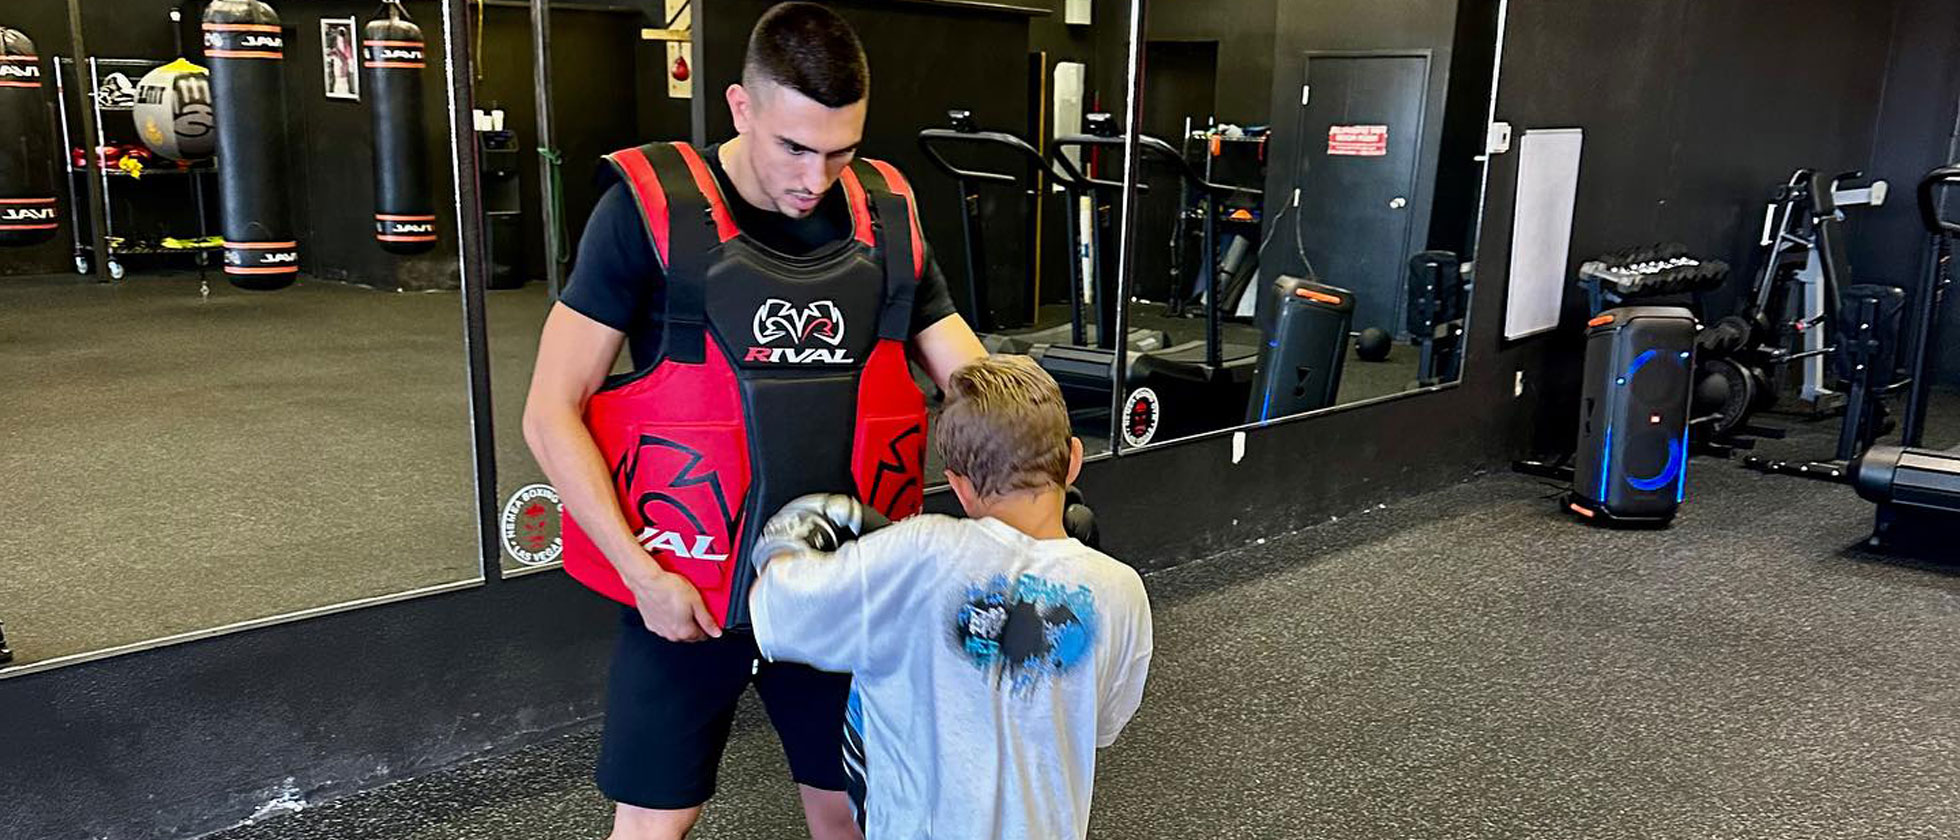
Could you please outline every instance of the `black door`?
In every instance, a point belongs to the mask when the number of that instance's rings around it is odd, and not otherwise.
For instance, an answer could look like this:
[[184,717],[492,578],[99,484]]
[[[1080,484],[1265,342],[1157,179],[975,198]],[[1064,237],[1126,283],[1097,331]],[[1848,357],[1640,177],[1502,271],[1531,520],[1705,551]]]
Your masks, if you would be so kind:
[[1427,54],[1307,54],[1305,104],[1301,109],[1294,183],[1301,190],[1298,222],[1301,245],[1322,281],[1352,291],[1357,298],[1353,328],[1379,327],[1397,335],[1403,333],[1404,263],[1415,250],[1411,233],[1426,228],[1427,220],[1414,218],[1429,61]]

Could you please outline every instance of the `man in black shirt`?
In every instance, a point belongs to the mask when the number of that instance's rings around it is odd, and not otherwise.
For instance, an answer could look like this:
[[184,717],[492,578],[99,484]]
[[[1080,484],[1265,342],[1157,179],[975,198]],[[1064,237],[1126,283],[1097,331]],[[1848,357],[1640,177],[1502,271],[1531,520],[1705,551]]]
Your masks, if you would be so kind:
[[[603,193],[587,223],[571,279],[560,302],[581,315],[625,335],[634,368],[641,368],[655,360],[662,336],[661,313],[665,299],[661,268],[630,192],[624,183],[615,183]],[[827,188],[814,208],[798,217],[792,209],[774,210],[751,202],[730,176],[721,151],[741,143],[741,138],[705,149],[702,155],[728,198],[730,208],[740,229],[773,250],[792,256],[807,256],[850,237],[850,220],[842,189]],[[924,273],[915,297],[914,324],[922,332],[957,314],[948,283],[928,246]],[[964,321],[948,321],[947,327],[964,327]]]
[[[599,788],[616,803],[614,839],[684,837],[714,789],[715,773],[739,696],[753,682],[784,745],[814,839],[857,837],[843,788],[842,723],[849,677],[759,660],[752,634],[744,629],[723,630],[691,580],[661,567],[621,512],[607,462],[582,418],[588,401],[599,391],[623,344],[638,370],[662,363],[672,284],[667,273],[690,263],[673,251],[682,238],[653,230],[646,190],[620,183],[604,193],[586,228],[572,279],[544,326],[524,420],[526,441],[559,492],[566,510],[631,592],[610,676],[607,719],[598,772]],[[739,136],[700,153],[713,180],[696,174],[704,193],[715,192],[751,259],[795,269],[866,241],[853,222],[868,218],[863,177],[846,174],[862,139],[870,81],[861,46],[847,24],[820,5],[787,2],[766,12],[751,35],[742,81],[725,92]],[[954,370],[986,352],[955,310],[939,268],[926,255],[914,288],[907,345],[912,358],[942,387]],[[885,242],[912,234],[902,212],[879,215]],[[846,439],[809,441],[810,459],[855,447]],[[738,267],[714,278],[741,281],[758,269]],[[733,342],[735,325],[714,321],[711,332]],[[847,328],[816,332],[835,345]],[[701,278],[690,275],[689,296],[699,296]],[[767,323],[756,309],[758,342]],[[849,329],[865,330],[864,319],[853,316]],[[758,361],[754,347],[740,365]]]

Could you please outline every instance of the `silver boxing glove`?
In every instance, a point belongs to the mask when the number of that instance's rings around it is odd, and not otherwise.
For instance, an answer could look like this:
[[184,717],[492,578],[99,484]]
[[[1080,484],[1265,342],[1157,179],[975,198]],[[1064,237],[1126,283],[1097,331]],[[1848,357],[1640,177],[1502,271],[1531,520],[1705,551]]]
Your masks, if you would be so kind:
[[759,575],[772,557],[778,554],[809,549],[826,552],[835,551],[845,542],[889,524],[889,520],[881,513],[844,494],[807,494],[792,500],[766,522],[749,558]]

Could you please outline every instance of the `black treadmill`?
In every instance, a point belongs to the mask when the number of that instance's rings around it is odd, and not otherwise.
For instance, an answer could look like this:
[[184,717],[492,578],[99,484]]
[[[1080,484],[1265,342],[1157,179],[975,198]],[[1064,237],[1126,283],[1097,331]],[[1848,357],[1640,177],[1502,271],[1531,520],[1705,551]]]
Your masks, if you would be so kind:
[[[1216,306],[1205,306],[1205,338],[1156,349],[1132,349],[1127,357],[1125,391],[1148,388],[1165,403],[1201,407],[1201,413],[1179,412],[1179,419],[1160,432],[1164,438],[1233,426],[1243,422],[1260,348],[1225,341],[1220,334],[1220,314]],[[1042,357],[1043,366],[1060,381],[1073,406],[1079,400],[1085,412],[1099,405],[1106,414],[1109,404],[1108,384],[1115,362],[1109,347],[1053,346]],[[1099,198],[1102,192],[1116,193],[1124,187],[1121,182],[1084,174],[1064,152],[1068,150],[1122,149],[1125,141],[1109,114],[1089,115],[1089,133],[1056,136],[1049,153],[1051,168],[1059,172],[1072,193]],[[1213,184],[1204,179],[1176,149],[1160,138],[1139,134],[1137,146],[1140,158],[1169,166],[1204,204],[1203,248],[1206,255],[1215,255],[1215,202],[1237,191],[1234,187]],[[1114,321],[1113,306],[1099,317]],[[1215,285],[1217,271],[1205,273]],[[1215,288],[1207,299],[1218,300]]]
[[[1104,291],[1100,250],[1092,244],[1083,250],[1078,239],[1081,219],[1075,197],[1085,194],[1073,169],[1060,169],[1024,139],[1008,132],[979,130],[968,110],[949,111],[949,127],[924,129],[918,133],[919,148],[936,167],[954,179],[962,196],[962,230],[966,256],[968,316],[989,352],[1040,356],[1049,346],[1061,344],[1109,346],[1102,338],[1102,327],[1112,321],[1114,295]],[[1053,184],[1068,193],[1065,217],[1070,241],[1076,242],[1078,258],[1069,259],[1071,315],[1069,323],[1049,327],[1009,331],[997,330],[988,304],[987,281],[988,274],[980,184],[993,184],[1017,189],[1032,203],[1038,203],[1047,184]],[[982,169],[956,164],[944,152],[959,146],[1006,149],[1027,165],[1008,171]],[[1163,348],[1169,341],[1161,330],[1132,329],[1127,346],[1136,351]],[[1029,277],[1033,276],[1032,262],[1040,256],[1030,251]],[[1086,253],[1090,265],[1085,267],[1080,255]]]

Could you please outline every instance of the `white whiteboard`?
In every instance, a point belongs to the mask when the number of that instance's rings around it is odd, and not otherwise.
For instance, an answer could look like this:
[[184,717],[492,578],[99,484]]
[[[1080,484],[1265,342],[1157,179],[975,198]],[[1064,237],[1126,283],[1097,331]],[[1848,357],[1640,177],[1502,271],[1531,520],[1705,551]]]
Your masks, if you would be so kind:
[[1556,329],[1568,280],[1566,276],[1583,141],[1583,129],[1527,130],[1519,143],[1519,168],[1514,214],[1504,336],[1508,341]]

